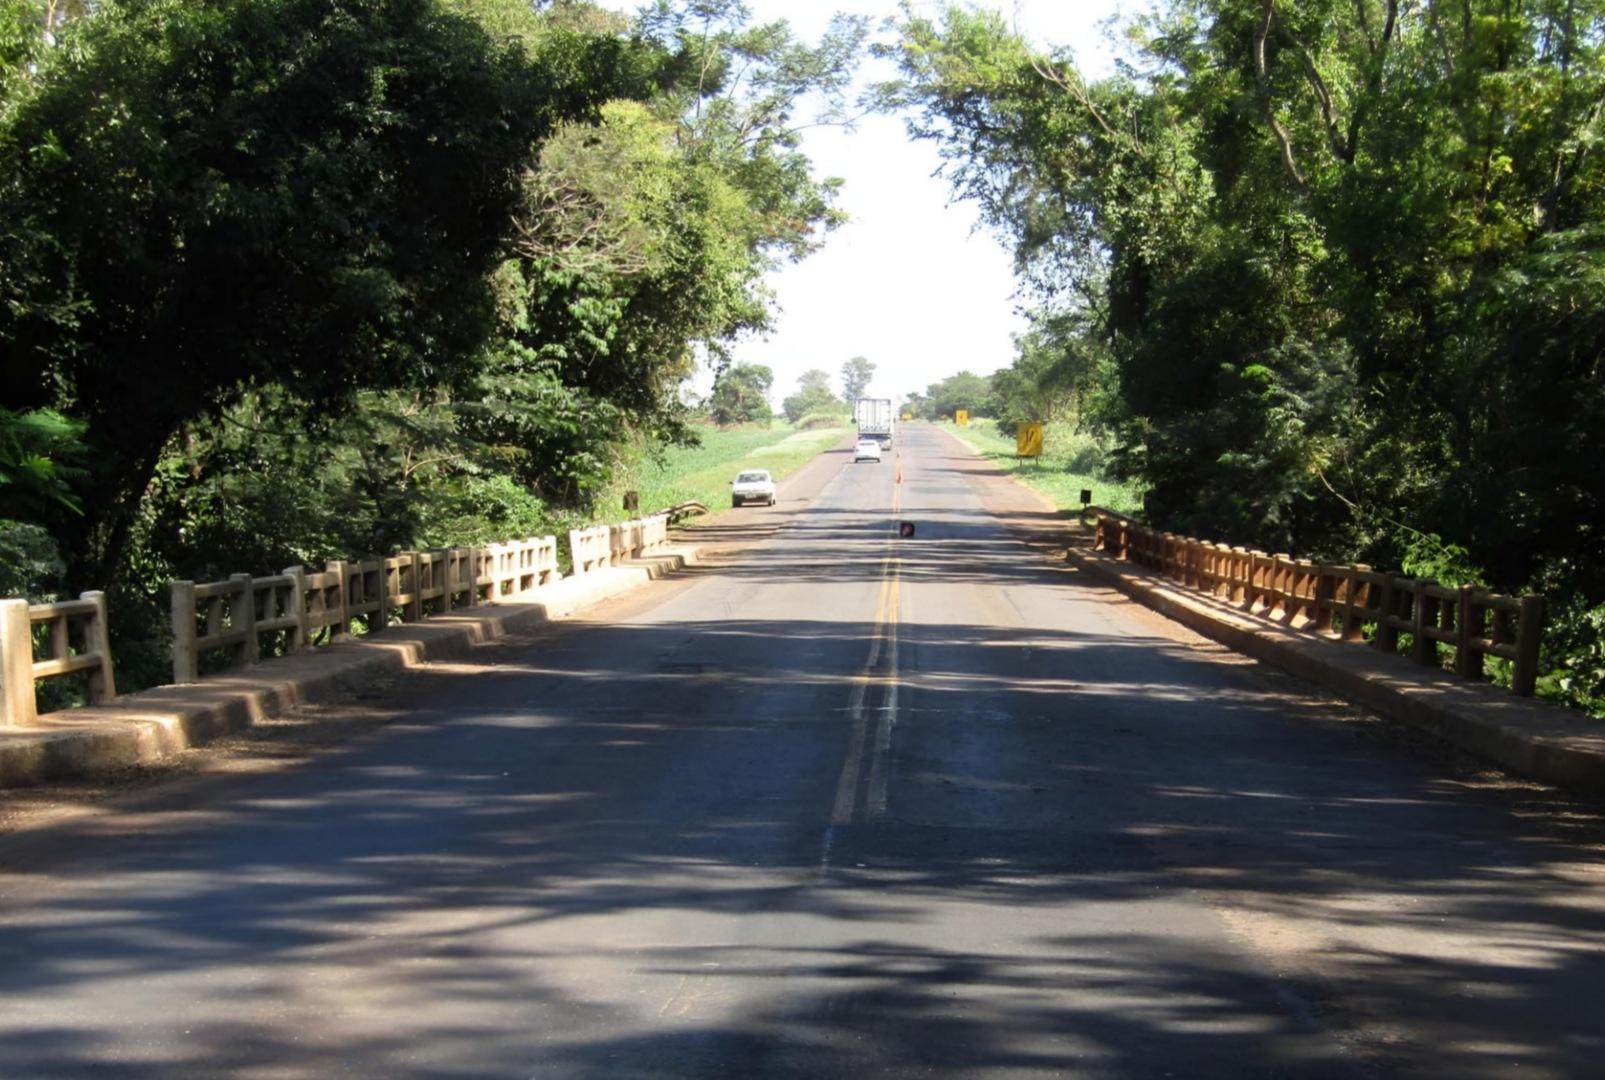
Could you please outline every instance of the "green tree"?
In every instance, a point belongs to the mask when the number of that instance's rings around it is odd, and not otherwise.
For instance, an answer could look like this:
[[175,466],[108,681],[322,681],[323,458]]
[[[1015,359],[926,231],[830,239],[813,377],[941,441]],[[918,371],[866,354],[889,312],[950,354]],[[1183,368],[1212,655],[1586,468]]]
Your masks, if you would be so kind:
[[782,401],[782,410],[787,420],[794,424],[810,414],[828,414],[837,415],[843,413],[843,402],[831,391],[828,373],[821,369],[810,369],[799,377],[796,392]]
[[[365,0],[331,7],[302,0],[109,0],[88,19],[58,23],[60,48],[43,48],[41,6],[0,0],[0,176],[0,406],[26,417],[47,406],[85,426],[85,476],[65,475],[85,514],[45,499],[27,511],[66,541],[76,583],[114,586],[118,661],[133,684],[160,676],[164,581],[402,547],[535,533],[583,519],[621,456],[659,440],[692,440],[681,391],[702,355],[725,365],[729,340],[769,322],[768,269],[811,252],[839,221],[833,180],[817,177],[797,144],[801,125],[840,122],[864,23],[838,20],[818,43],[800,42],[784,23],[753,25],[738,2],[659,3],[633,19],[580,1],[533,5],[521,0]],[[57,581],[48,536],[29,520],[0,539],[33,593]],[[756,397],[736,392],[735,410],[767,416],[766,385]]]
[[44,25],[40,4],[35,0],[0,0],[0,111],[19,88],[42,43]]
[[[614,102],[602,108],[597,122],[562,127],[542,150],[539,166],[526,174],[515,261],[503,268],[508,317],[502,369],[541,391],[527,422],[501,437],[528,447],[523,478],[554,497],[572,499],[598,487],[611,461],[593,451],[621,428],[674,441],[690,438],[679,391],[701,353],[728,364],[727,342],[742,333],[766,328],[772,315],[763,275],[780,260],[804,257],[842,218],[832,205],[837,182],[814,177],[795,137],[800,123],[837,122],[864,30],[862,21],[836,21],[817,45],[800,43],[784,23],[751,25],[741,4],[722,2],[654,6],[642,13],[631,39],[646,52],[621,68],[647,74],[633,90],[643,102]],[[575,422],[554,427],[542,419],[555,378],[570,396],[563,410]],[[498,394],[501,417],[513,418],[518,403]],[[820,104],[820,113],[806,119],[796,115],[806,99]]]
[[709,403],[709,413],[714,422],[723,425],[739,423],[767,423],[773,418],[768,396],[773,380],[772,370],[766,366],[754,364],[736,364],[725,370],[715,382]]
[[38,519],[58,510],[80,513],[80,503],[71,488],[70,480],[82,474],[85,452],[82,442],[83,426],[47,409],[18,414],[0,407],[0,517]]
[[924,407],[931,417],[951,417],[959,409],[967,410],[973,417],[992,416],[995,412],[995,401],[990,377],[977,375],[967,371],[961,371],[927,387]]
[[841,371],[843,389],[842,398],[850,405],[864,394],[872,380],[875,369],[874,363],[861,356],[857,356],[850,359],[843,364]]
[[914,133],[937,143],[957,192],[1014,242],[1024,284],[1045,302],[1037,324],[1063,323],[1046,338],[1025,342],[1014,374],[999,382],[1007,402],[1068,386],[1089,418],[1116,438],[1115,461],[1147,489],[1148,515],[1166,527],[1319,555],[1401,565],[1432,534],[1498,588],[1543,587],[1564,600],[1576,637],[1551,639],[1555,656],[1585,657],[1590,613],[1605,603],[1605,534],[1582,522],[1605,520],[1605,406],[1591,316],[1605,202],[1605,166],[1594,135],[1605,84],[1605,3],[1490,0],[1292,4],[1286,0],[1172,0],[1125,28],[1136,57],[1108,80],[1088,81],[1065,50],[1032,50],[998,14],[953,7],[930,19],[906,5],[896,56],[904,78],[881,91],[887,105],[909,108]]
[[494,325],[485,283],[518,192],[515,167],[553,119],[549,92],[521,50],[496,43],[475,23],[423,0],[361,0],[336,7],[310,0],[234,0],[201,6],[158,0],[124,5],[75,25],[67,60],[50,63],[0,132],[0,221],[37,221],[36,233],[0,232],[0,263],[15,270],[0,282],[0,330],[6,404],[14,408],[53,405],[86,421],[94,471],[85,487],[86,518],[67,538],[77,580],[109,581],[161,450],[186,422],[230,404],[252,383],[281,382],[336,408],[359,387],[438,383],[476,353]]

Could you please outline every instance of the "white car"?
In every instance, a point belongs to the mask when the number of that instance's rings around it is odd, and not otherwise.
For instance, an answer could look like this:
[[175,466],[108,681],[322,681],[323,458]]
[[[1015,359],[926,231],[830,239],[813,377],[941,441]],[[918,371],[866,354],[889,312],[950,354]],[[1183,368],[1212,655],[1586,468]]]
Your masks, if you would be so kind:
[[861,438],[856,442],[854,462],[871,461],[878,463],[882,460],[882,450],[879,439],[872,438]]
[[774,505],[776,498],[776,487],[771,475],[767,470],[749,470],[741,472],[732,482],[731,499],[732,507],[739,507],[748,502],[761,502],[767,505]]

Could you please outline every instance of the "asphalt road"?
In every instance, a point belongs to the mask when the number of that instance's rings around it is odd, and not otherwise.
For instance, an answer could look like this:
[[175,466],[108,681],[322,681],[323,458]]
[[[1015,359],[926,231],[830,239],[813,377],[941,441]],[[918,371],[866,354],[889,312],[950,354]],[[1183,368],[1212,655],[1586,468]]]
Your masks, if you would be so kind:
[[[399,684],[400,718],[295,768],[249,775],[148,811],[71,821],[0,845],[0,1077],[1142,1077],[1590,1077],[1605,1071],[1605,893],[1596,809],[1482,777],[1211,649],[1032,552],[999,520],[1020,498],[941,432],[913,427],[901,436],[902,469],[830,459],[817,496],[772,511],[784,525],[739,557],[655,585],[559,630]],[[917,522],[915,539],[894,539],[898,519]]]

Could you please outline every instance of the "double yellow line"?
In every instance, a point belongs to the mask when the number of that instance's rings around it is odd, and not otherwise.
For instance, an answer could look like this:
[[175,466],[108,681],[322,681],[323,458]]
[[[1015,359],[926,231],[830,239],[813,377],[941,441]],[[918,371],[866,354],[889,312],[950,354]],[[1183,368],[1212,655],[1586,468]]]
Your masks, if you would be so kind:
[[[864,665],[855,678],[847,712],[853,726],[847,755],[837,787],[831,822],[844,825],[852,820],[866,763],[869,771],[865,813],[872,818],[879,817],[885,810],[890,733],[896,717],[898,677],[898,627],[900,603],[900,554],[896,549],[900,523],[896,520],[901,511],[901,465],[899,460],[892,504],[892,525],[886,541],[887,550],[882,562],[880,586],[870,649]],[[873,727],[865,707],[870,688],[878,683],[886,685],[886,703]],[[883,651],[888,655],[886,670],[876,675]]]

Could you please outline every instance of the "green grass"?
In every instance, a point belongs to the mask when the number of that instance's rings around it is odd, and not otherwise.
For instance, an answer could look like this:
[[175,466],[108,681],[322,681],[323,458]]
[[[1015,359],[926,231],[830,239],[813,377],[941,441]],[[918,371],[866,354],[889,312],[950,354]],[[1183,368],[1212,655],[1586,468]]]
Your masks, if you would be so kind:
[[695,447],[669,447],[654,455],[645,451],[618,474],[604,503],[604,519],[617,520],[625,516],[620,508],[622,492],[633,489],[640,493],[640,511],[648,513],[690,500],[702,501],[714,512],[729,508],[729,485],[738,471],[747,468],[768,469],[777,481],[797,470],[825,450],[843,440],[851,429],[845,419],[841,426],[800,431],[780,421],[767,428],[747,427],[724,430],[712,427],[698,428],[701,444]]
[[1091,489],[1094,504],[1121,513],[1137,516],[1142,508],[1142,489],[1109,478],[1098,466],[1103,456],[1093,436],[1074,432],[1068,424],[1049,424],[1045,426],[1043,455],[1039,458],[1022,460],[1016,457],[1016,441],[1012,432],[1004,436],[992,420],[976,420],[966,427],[943,425],[978,452],[981,457],[1046,496],[1061,510],[1080,510],[1080,490]]

